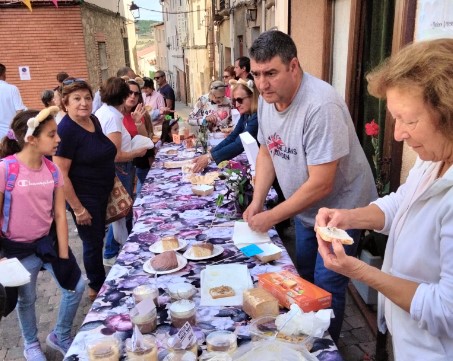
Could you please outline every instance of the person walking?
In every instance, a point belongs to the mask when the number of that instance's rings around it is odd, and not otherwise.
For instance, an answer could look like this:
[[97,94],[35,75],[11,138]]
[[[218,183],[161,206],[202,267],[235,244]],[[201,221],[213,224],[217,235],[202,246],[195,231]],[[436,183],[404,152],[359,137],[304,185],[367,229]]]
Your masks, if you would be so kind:
[[6,134],[9,128],[10,123],[16,114],[26,109],[24,105],[19,91],[17,87],[13,85],[6,82],[6,68],[4,64],[0,64],[0,138],[3,138]]
[[[299,274],[305,279],[332,293],[332,307],[336,316],[331,321],[329,331],[334,341],[338,340],[344,315],[346,290],[348,278],[325,268],[317,250],[318,245],[314,229],[315,217],[319,208],[329,205],[340,208],[363,206],[378,197],[370,167],[358,140],[347,106],[331,85],[303,71],[298,60],[296,46],[289,36],[279,31],[269,31],[261,34],[254,42],[250,50],[252,75],[260,92],[258,111],[258,140],[261,145],[257,159],[255,186],[253,200],[243,216],[253,230],[263,232],[285,219],[295,216],[296,236],[296,263]],[[286,200],[270,210],[262,210],[267,194],[275,178],[277,178]],[[347,248],[348,254],[355,255],[360,233],[356,230],[348,230],[356,242]]]
[[175,110],[175,94],[173,89],[167,82],[165,73],[160,70],[155,73],[154,81],[155,80],[158,86],[159,86],[158,91],[164,98],[166,107],[173,111]]

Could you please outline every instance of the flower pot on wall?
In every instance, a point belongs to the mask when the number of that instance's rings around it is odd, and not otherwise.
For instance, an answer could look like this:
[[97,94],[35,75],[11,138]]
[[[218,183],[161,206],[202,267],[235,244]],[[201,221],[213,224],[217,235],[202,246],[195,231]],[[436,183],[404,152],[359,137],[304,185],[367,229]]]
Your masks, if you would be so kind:
[[[377,291],[365,284],[355,280],[351,280],[360,295],[366,304],[371,305],[377,305]],[[380,269],[382,265],[383,260],[381,256],[375,256],[371,254],[367,249],[363,249],[361,253],[359,258],[364,262],[370,265]]]

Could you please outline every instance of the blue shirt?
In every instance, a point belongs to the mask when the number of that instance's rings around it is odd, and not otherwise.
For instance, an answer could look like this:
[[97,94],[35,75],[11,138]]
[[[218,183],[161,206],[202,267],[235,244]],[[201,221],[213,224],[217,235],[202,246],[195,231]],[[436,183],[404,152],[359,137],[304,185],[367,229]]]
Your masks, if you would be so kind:
[[239,135],[244,132],[249,132],[256,140],[258,131],[258,126],[257,113],[250,114],[243,114],[240,118],[235,128],[224,140],[211,150],[211,155],[214,161],[218,164],[225,160],[229,160],[233,158],[242,153],[244,149]]

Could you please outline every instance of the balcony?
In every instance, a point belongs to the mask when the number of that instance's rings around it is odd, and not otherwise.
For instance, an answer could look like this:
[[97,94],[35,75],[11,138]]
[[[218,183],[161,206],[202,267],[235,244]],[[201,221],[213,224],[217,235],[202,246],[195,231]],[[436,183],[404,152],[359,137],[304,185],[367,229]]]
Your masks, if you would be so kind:
[[218,14],[221,16],[229,16],[230,6],[230,0],[220,0],[219,3],[219,9]]

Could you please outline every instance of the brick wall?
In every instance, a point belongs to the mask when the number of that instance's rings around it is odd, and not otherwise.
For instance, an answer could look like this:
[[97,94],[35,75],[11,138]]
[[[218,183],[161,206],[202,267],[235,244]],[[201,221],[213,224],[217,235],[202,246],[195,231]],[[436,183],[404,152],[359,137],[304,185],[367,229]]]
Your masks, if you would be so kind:
[[[60,6],[57,10],[53,5],[48,7],[33,7],[33,13],[24,7],[12,8],[0,8],[0,62],[7,67],[6,80],[19,88],[25,105],[30,108],[41,108],[40,93],[45,89],[52,89],[57,85],[56,74],[61,71],[65,71],[73,76],[88,79],[88,70],[84,42],[84,35],[81,18],[81,10],[79,6],[64,7]],[[20,81],[18,66],[30,66],[31,81]]]

